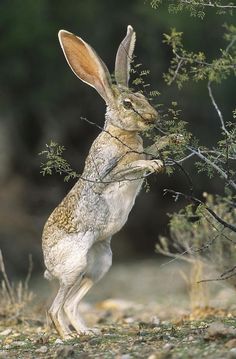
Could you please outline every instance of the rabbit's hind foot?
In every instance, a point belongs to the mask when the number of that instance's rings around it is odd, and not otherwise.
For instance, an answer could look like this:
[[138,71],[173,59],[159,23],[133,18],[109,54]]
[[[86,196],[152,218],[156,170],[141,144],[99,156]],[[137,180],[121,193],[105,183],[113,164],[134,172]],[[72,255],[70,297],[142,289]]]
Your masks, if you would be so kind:
[[86,327],[77,332],[76,336],[78,337],[83,336],[98,336],[102,334],[100,333],[102,333],[100,329],[96,328],[88,328]]
[[49,311],[49,313],[48,313],[51,320],[52,324],[55,328],[58,333],[62,339],[67,340],[74,338],[73,337],[73,333],[70,329],[69,326],[66,321],[59,319],[58,315]]

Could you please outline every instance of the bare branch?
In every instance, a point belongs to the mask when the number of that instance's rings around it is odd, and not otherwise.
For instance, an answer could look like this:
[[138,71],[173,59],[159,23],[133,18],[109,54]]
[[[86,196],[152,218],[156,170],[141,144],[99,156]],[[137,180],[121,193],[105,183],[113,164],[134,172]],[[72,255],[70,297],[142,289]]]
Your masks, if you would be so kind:
[[223,130],[228,137],[230,136],[230,135],[225,126],[225,125],[222,113],[219,108],[214,98],[211,87],[211,81],[209,81],[207,86],[208,88],[208,92],[212,103],[217,112],[218,116],[220,120],[222,130]]
[[167,161],[164,163],[168,166],[172,166],[176,164],[180,164],[184,162],[195,155],[195,153],[191,153],[181,159],[174,161],[173,159],[169,158],[169,161]]
[[233,38],[232,39],[230,43],[229,43],[225,50],[226,53],[228,53],[230,49],[234,44],[236,41],[236,36]]
[[184,62],[184,58],[177,57],[181,60],[179,61],[174,74],[172,80],[171,79],[170,84],[172,84],[175,80],[177,76],[183,62]]
[[210,7],[224,9],[235,9],[236,7],[236,5],[229,4],[223,5],[216,3],[211,2],[213,1],[205,2],[206,3],[194,1],[188,0],[180,0],[180,4],[181,3],[192,5],[199,6]]

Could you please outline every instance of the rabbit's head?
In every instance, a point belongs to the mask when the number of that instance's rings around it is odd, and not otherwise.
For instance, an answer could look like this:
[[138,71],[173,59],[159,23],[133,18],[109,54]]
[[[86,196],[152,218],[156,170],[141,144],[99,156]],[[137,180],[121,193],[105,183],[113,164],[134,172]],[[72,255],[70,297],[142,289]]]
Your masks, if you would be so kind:
[[127,33],[120,45],[117,52],[115,66],[115,76],[116,84],[112,84],[111,76],[106,66],[92,47],[80,38],[71,33],[64,30],[59,31],[59,40],[66,59],[73,72],[84,82],[95,88],[107,104],[106,120],[113,125],[122,129],[129,131],[143,131],[150,127],[154,124],[158,117],[156,110],[152,107],[144,95],[139,92],[132,92],[128,86],[130,70],[130,65],[135,43],[135,33],[130,25],[127,27]]

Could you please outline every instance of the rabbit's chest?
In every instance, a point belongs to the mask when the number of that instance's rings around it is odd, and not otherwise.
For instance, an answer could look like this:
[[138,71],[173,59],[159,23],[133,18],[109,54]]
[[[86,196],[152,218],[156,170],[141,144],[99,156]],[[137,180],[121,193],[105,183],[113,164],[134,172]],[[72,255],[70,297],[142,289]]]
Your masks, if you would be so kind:
[[104,199],[108,208],[109,218],[108,223],[106,223],[106,232],[105,237],[110,236],[114,234],[120,230],[128,219],[128,216],[134,204],[136,198],[141,188],[143,180],[138,180],[136,181],[124,181],[119,183],[115,183],[109,186],[104,193],[103,196]]

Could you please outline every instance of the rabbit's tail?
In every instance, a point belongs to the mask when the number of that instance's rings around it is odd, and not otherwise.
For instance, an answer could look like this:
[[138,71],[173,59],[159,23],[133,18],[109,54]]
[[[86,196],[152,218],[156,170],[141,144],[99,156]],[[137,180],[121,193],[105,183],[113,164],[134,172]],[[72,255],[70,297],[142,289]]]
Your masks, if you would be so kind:
[[50,281],[55,277],[51,274],[52,273],[47,270],[45,270],[44,274],[44,278],[45,278]]

